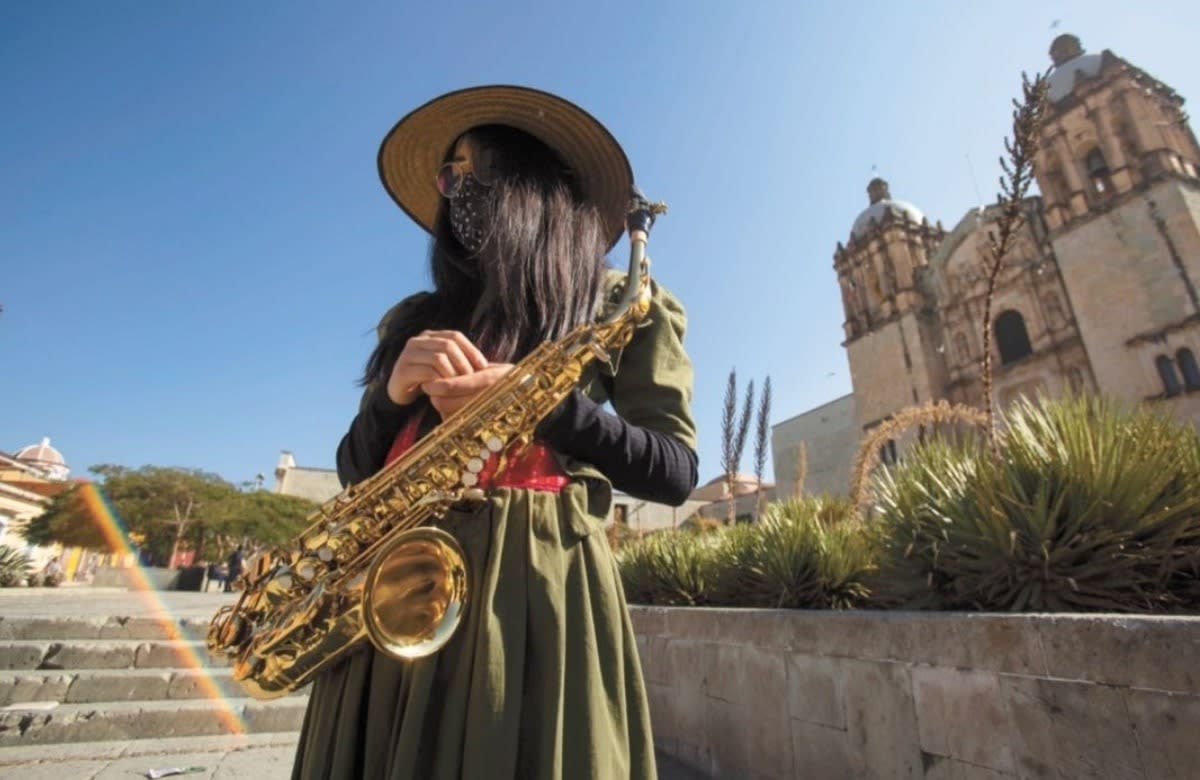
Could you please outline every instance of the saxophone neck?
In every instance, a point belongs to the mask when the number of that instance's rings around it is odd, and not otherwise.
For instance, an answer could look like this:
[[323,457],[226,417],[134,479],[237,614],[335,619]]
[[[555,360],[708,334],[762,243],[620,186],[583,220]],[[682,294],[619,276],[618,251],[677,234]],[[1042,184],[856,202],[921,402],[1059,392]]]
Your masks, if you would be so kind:
[[645,309],[649,294],[649,270],[650,260],[645,251],[649,235],[657,216],[667,211],[666,203],[659,202],[651,203],[635,185],[632,192],[630,204],[626,219],[626,223],[630,244],[630,254],[626,280],[621,298],[612,314],[605,318],[605,323],[611,323],[624,318],[629,310],[636,305],[637,309]]

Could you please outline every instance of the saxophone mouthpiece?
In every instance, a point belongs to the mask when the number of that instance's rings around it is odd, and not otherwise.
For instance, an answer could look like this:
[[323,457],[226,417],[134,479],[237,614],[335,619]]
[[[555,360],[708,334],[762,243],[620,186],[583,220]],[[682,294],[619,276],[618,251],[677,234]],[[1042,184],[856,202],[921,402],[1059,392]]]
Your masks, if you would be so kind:
[[657,216],[667,211],[667,205],[662,202],[651,203],[635,184],[631,190],[631,198],[626,220],[626,225],[629,232],[639,230],[648,234]]

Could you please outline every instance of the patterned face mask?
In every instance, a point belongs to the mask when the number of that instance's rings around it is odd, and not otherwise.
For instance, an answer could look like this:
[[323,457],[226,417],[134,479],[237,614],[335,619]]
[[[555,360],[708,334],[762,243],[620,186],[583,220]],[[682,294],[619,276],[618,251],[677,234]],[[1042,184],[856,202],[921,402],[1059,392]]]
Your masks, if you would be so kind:
[[465,173],[457,191],[449,200],[449,219],[452,232],[461,245],[471,254],[478,253],[487,239],[490,218],[489,199],[489,187],[479,182],[472,173]]

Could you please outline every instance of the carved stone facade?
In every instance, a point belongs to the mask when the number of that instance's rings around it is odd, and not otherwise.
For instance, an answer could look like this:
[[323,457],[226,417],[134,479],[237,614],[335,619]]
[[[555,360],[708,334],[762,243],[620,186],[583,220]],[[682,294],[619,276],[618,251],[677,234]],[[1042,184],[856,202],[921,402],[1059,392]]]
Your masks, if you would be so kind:
[[[1033,170],[1042,196],[1026,199],[1024,224],[998,278],[991,314],[994,402],[1002,408],[1021,395],[1099,392],[1130,401],[1160,402],[1181,419],[1200,422],[1200,150],[1182,107],[1183,99],[1164,84],[1109,51],[1087,54],[1073,35],[1061,35],[1052,43],[1047,114]],[[847,244],[837,244],[834,261],[845,311],[845,345],[852,374],[855,437],[908,406],[942,398],[977,405],[983,402],[981,371],[987,237],[996,220],[995,208],[969,210],[949,232],[925,218],[915,206],[891,198],[887,182],[877,178],[868,185],[869,206],[854,223]],[[777,425],[773,440],[792,442],[797,437],[779,429]],[[774,463],[791,463],[795,456],[778,449]],[[898,442],[888,445],[884,458],[895,457]],[[843,452],[826,455],[842,461]]]

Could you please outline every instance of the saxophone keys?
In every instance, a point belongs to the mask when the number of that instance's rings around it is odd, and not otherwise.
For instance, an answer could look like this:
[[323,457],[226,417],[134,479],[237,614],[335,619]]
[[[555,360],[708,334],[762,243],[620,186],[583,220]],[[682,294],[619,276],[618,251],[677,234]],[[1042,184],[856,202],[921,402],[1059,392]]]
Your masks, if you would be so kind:
[[482,471],[484,466],[484,459],[476,457],[469,460],[466,467],[469,472],[476,474]]
[[311,559],[305,559],[298,563],[295,568],[296,575],[303,581],[310,581],[317,575],[317,564]]
[[330,546],[326,545],[317,550],[317,558],[324,563],[328,563],[334,559],[334,551]]
[[474,487],[478,482],[478,475],[469,471],[461,473],[460,480],[462,484],[468,487]]
[[470,488],[463,491],[462,495],[465,500],[472,501],[483,501],[485,498],[485,494],[483,490],[479,488]]
[[492,435],[487,438],[486,443],[487,449],[492,453],[499,452],[503,447],[503,443],[498,436]]

